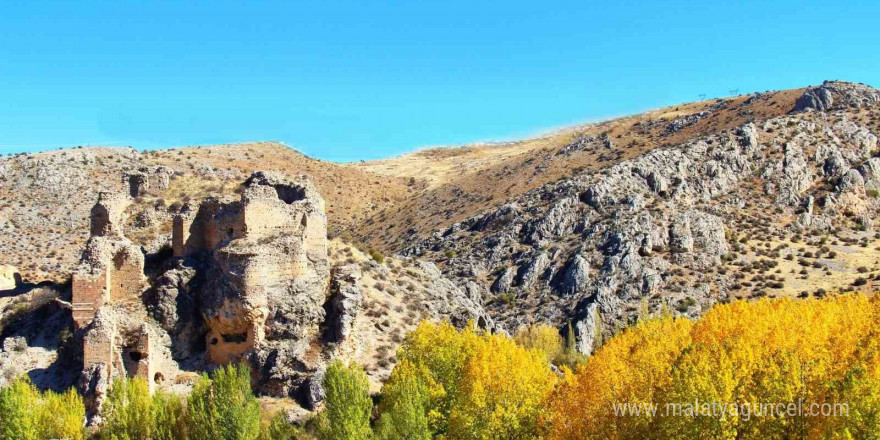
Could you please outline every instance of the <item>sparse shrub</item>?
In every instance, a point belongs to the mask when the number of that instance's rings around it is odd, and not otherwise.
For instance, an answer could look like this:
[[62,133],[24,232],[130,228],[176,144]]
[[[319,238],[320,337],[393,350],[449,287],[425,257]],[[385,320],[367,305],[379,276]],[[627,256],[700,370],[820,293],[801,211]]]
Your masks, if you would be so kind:
[[375,261],[380,264],[384,263],[385,258],[384,257],[381,253],[374,249],[370,249],[369,252],[369,256]]
[[504,304],[506,305],[510,305],[514,304],[516,297],[513,293],[504,293],[499,296],[499,300]]
[[690,308],[696,304],[695,298],[687,297],[678,303],[675,309],[681,313],[686,313]]

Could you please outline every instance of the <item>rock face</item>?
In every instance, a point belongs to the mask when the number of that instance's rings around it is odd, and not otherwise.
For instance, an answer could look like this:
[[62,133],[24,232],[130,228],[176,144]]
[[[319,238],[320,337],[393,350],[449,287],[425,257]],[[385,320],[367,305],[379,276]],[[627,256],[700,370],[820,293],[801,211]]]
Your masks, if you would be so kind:
[[358,265],[352,264],[338,267],[334,270],[331,285],[331,295],[332,319],[329,326],[332,340],[338,342],[344,341],[350,337],[353,328],[354,320],[362,307],[362,294],[359,284],[362,275]]

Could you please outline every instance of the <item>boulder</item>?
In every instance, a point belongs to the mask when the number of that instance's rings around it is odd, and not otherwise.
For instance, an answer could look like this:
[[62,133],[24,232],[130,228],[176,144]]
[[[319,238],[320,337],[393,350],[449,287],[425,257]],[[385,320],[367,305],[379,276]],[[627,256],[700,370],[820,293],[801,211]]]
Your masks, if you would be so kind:
[[9,265],[0,265],[0,291],[7,290],[11,290],[15,289],[17,285],[21,282],[21,277],[16,267]]

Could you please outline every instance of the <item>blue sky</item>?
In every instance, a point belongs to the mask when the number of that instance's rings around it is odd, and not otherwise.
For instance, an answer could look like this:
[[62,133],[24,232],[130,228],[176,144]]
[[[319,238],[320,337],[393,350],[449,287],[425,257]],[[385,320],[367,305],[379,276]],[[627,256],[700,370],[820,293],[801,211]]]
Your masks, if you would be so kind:
[[190,2],[136,1],[110,2],[17,2],[0,0],[0,152],[4,153],[86,145],[129,145],[143,149],[256,140],[278,140],[319,159],[342,161],[387,157],[422,147],[517,138],[569,124],[606,118],[697,99],[697,95],[724,96],[733,88],[745,92],[799,87],[831,79],[845,79],[880,86],[880,2],[733,1],[601,2],[442,1]]

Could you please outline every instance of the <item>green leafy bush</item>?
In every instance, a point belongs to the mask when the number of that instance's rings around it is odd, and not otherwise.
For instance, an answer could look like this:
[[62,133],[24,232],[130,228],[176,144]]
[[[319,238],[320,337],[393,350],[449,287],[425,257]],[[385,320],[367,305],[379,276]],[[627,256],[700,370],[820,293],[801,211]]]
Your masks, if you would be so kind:
[[272,417],[261,429],[259,440],[295,440],[300,434],[299,429],[289,423],[283,413],[279,413]]
[[38,426],[39,422],[39,414],[33,409],[38,407],[41,397],[39,392],[28,379],[25,377],[14,380],[9,386],[0,390],[0,427],[0,440],[37,440],[40,434]]
[[63,438],[73,440],[83,440],[84,436],[83,424],[85,416],[84,405],[79,395],[72,389],[60,394],[49,391],[41,394],[26,376],[15,380],[8,386],[0,390],[0,440],[40,440],[52,438]]
[[369,386],[367,378],[362,369],[355,365],[347,366],[336,360],[328,366],[323,383],[326,395],[325,406],[325,411],[320,414],[317,423],[319,438],[326,440],[365,440],[371,437],[370,416],[372,409],[372,402],[369,396]]
[[117,378],[113,382],[108,393],[104,409],[105,425],[101,432],[102,438],[113,440],[146,440],[150,439],[152,420],[151,414],[152,400],[147,382],[141,378],[128,379],[122,378]]
[[377,435],[380,439],[387,440],[405,439],[410,440],[429,440],[432,436],[427,414],[430,407],[430,388],[425,378],[429,373],[423,368],[419,368],[404,358],[394,369],[391,376],[382,389],[382,400],[380,406],[381,415],[377,424]]
[[187,427],[190,440],[252,440],[257,438],[260,433],[260,406],[250,387],[250,369],[243,364],[238,366],[232,365],[221,368],[214,373],[213,378],[203,375],[188,398],[187,409]]
[[186,419],[187,415],[183,401],[179,396],[166,392],[160,390],[153,395],[151,408],[152,424],[151,440],[174,440],[183,438],[187,438],[186,427]]

